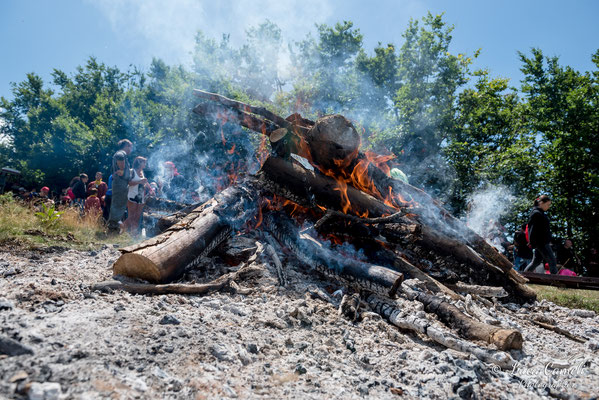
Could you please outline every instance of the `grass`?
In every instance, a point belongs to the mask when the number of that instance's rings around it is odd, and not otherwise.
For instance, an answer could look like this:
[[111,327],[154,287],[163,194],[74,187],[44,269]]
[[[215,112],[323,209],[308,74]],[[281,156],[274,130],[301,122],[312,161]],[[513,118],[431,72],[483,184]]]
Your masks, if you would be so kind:
[[107,236],[105,232],[105,226],[100,219],[80,216],[78,208],[70,208],[59,210],[63,213],[57,218],[46,218],[36,214],[37,210],[19,201],[15,201],[10,194],[0,195],[0,244],[28,248],[36,248],[52,246],[56,246],[79,249],[95,249],[104,244],[114,244],[125,245],[133,242],[129,235]]
[[537,292],[538,300],[545,299],[558,305],[570,308],[591,310],[599,313],[599,291],[595,290],[572,289],[566,288],[561,288],[550,286],[529,284],[529,286]]

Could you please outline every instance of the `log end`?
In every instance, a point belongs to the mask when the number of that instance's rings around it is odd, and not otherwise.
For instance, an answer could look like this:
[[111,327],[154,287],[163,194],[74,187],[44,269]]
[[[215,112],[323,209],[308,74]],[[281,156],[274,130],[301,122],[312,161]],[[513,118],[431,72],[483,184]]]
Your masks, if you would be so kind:
[[495,344],[499,349],[505,351],[513,349],[519,350],[522,349],[523,340],[523,336],[519,331],[510,329],[500,329],[492,334],[491,343]]
[[132,278],[142,279],[154,283],[159,283],[163,280],[160,271],[157,265],[146,257],[139,254],[131,253],[126,253],[121,255],[113,265],[113,274],[126,276]]

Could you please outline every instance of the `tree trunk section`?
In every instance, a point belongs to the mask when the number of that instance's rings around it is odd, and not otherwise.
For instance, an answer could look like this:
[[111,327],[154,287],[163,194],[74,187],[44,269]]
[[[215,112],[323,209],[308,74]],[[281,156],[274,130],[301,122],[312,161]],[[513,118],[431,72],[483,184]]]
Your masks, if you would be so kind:
[[231,187],[218,194],[207,203],[197,208],[176,224],[160,235],[140,243],[121,249],[122,254],[113,266],[113,274],[143,279],[155,283],[164,283],[173,281],[182,275],[186,269],[195,266],[201,258],[209,253],[234,231],[240,229],[242,225],[251,220],[257,215],[258,207],[258,190],[249,180]]

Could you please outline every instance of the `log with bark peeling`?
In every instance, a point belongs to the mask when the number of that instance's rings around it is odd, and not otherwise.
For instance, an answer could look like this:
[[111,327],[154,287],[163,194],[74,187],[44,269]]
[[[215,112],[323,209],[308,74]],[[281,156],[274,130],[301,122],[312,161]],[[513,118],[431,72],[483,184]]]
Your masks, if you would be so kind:
[[209,253],[234,231],[240,229],[242,225],[251,220],[257,216],[259,192],[253,180],[247,180],[222,191],[207,203],[197,208],[176,224],[160,235],[137,244],[121,249],[122,254],[113,265],[114,274],[143,279],[154,283],[166,283],[178,278],[188,268],[195,266],[201,258]]

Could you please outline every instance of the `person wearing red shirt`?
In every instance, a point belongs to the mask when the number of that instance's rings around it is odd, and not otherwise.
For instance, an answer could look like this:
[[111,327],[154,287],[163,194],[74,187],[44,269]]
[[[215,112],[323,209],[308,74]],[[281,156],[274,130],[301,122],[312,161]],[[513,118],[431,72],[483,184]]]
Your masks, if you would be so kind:
[[90,190],[90,195],[85,201],[84,207],[84,211],[86,215],[98,216],[102,214],[102,209],[100,199],[97,197],[98,191],[95,187]]
[[97,172],[95,176],[95,180],[89,183],[87,191],[89,196],[91,193],[91,189],[96,187],[97,191],[97,197],[100,199],[102,207],[104,206],[104,197],[108,189],[108,187],[106,183],[102,180],[103,176],[102,172]]

